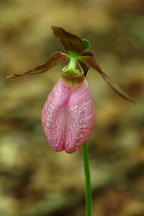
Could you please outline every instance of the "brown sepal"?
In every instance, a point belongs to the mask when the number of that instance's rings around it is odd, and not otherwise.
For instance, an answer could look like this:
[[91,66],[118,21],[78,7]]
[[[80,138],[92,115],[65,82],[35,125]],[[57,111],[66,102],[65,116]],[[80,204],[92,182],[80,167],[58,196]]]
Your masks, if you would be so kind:
[[99,71],[99,73],[108,84],[115,92],[125,99],[133,103],[134,105],[135,103],[135,102],[131,96],[130,96],[123,90],[111,80],[109,76],[101,70],[101,68],[96,61],[94,57],[88,56],[83,56],[79,58],[80,60],[81,61],[88,65],[88,66],[94,68],[98,73]]
[[55,35],[55,36],[59,37],[60,40],[66,52],[72,51],[77,53],[82,54],[84,53],[84,44],[82,40],[77,36],[73,34],[66,31],[62,28],[54,26],[51,26],[52,29]]
[[7,78],[13,78],[25,76],[29,75],[33,75],[45,72],[48,70],[61,62],[66,60],[69,59],[67,55],[61,52],[56,52],[52,54],[45,63],[37,67],[22,74],[13,74],[6,77]]

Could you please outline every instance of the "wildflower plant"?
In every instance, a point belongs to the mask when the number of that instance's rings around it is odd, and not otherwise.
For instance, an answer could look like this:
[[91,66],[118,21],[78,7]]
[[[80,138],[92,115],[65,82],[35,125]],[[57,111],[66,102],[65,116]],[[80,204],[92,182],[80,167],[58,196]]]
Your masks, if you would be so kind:
[[59,51],[52,54],[45,63],[37,67],[22,74],[13,74],[6,77],[9,78],[13,78],[31,75],[39,74],[47,71],[56,65],[62,62],[67,61],[68,63],[63,69],[61,73],[61,77],[50,93],[45,103],[42,111],[41,120],[43,130],[47,140],[50,145],[54,150],[58,152],[64,150],[68,153],[72,153],[82,147],[84,166],[86,185],[86,216],[91,216],[91,190],[90,175],[88,158],[87,149],[87,141],[91,133],[93,127],[95,115],[95,108],[93,98],[90,91],[87,80],[85,78],[89,69],[92,68],[97,71],[111,88],[118,94],[125,99],[135,104],[134,100],[124,91],[110,79],[108,75],[104,73],[91,52],[86,52],[85,49],[89,48],[90,44],[88,40],[84,39],[83,40],[77,36],[64,30],[63,28],[52,26],[53,33],[60,39],[65,51],[64,53]]

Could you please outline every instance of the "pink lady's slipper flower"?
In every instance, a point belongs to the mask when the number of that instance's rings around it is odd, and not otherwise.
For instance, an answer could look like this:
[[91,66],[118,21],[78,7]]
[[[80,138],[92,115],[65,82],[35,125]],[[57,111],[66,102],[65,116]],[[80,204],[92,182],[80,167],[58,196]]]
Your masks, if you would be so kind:
[[55,151],[60,151],[64,150],[69,153],[75,152],[78,149],[83,145],[90,135],[93,127],[94,121],[95,112],[94,103],[91,93],[89,89],[88,83],[85,78],[89,68],[90,67],[94,68],[112,88],[116,92],[121,96],[126,99],[134,103],[133,99],[118,86],[103,72],[93,56],[93,54],[89,52],[85,52],[85,49],[89,47],[89,42],[86,40],[82,40],[77,36],[68,32],[61,28],[52,26],[52,28],[55,35],[60,38],[60,40],[65,49],[66,53],[58,52],[55,53],[50,56],[46,63],[20,75],[16,74],[8,76],[7,78],[12,78],[27,75],[32,75],[45,72],[60,62],[68,60],[69,62],[67,66],[62,70],[61,77],[50,93],[46,101],[42,111],[42,116],[41,121],[43,130],[47,140],[51,146]]
[[62,79],[60,79],[51,92],[44,106],[42,113],[42,127],[47,139],[51,146],[54,150],[59,151],[65,150],[66,152],[71,153],[75,151],[80,148],[83,143],[87,140],[91,133],[94,121],[94,104],[92,96],[88,86],[88,82],[85,80],[81,83],[79,87],[75,88],[76,87],[71,87]]

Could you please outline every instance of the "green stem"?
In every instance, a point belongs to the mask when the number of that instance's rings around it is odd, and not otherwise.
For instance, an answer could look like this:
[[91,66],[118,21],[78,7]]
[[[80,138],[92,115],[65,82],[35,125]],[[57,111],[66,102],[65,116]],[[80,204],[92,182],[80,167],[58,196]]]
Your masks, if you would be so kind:
[[85,185],[86,189],[85,191],[86,207],[86,216],[91,216],[92,199],[91,185],[90,174],[89,164],[88,157],[87,147],[87,143],[85,143],[82,147],[83,158],[84,164],[85,180]]

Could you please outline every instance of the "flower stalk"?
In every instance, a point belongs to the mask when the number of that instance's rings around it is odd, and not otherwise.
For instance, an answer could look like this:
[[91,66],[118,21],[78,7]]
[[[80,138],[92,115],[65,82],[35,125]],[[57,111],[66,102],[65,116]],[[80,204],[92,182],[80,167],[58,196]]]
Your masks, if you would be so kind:
[[92,198],[91,183],[90,174],[89,163],[88,158],[87,143],[85,143],[84,145],[83,143],[82,149],[83,159],[84,165],[85,181],[85,192],[86,208],[86,216],[91,216],[92,208]]

